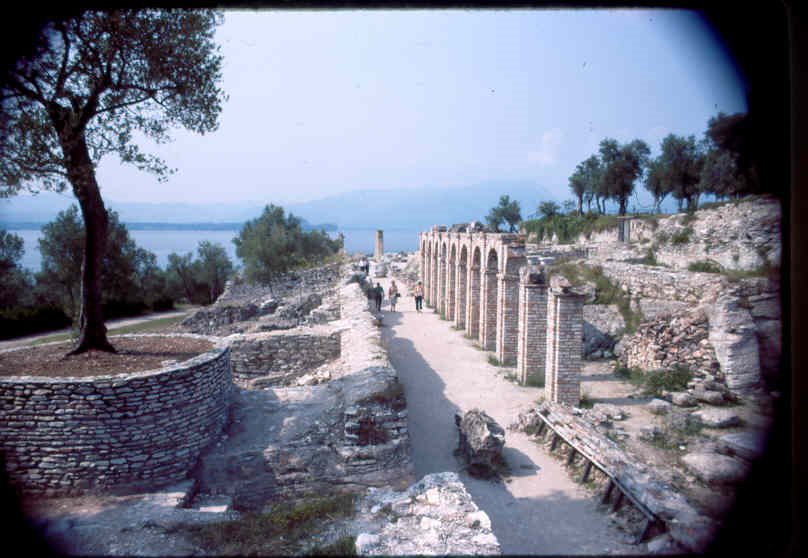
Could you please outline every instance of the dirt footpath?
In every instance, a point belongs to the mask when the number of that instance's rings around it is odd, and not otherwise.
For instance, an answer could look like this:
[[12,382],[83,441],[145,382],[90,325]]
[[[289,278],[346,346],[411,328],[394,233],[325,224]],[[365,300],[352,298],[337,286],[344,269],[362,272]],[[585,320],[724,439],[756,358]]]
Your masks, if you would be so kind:
[[[506,369],[494,367],[487,362],[488,354],[475,347],[458,331],[427,307],[421,314],[415,312],[413,297],[402,296],[395,313],[389,312],[389,305],[383,308],[383,333],[391,361],[398,372],[407,397],[412,448],[417,476],[444,471],[458,472],[477,505],[488,514],[504,554],[637,554],[645,552],[645,545],[631,545],[632,536],[618,529],[597,506],[597,500],[569,477],[561,462],[551,457],[523,433],[507,431],[504,455],[513,475],[504,483],[475,479],[461,471],[462,465],[452,453],[457,446],[457,432],[453,417],[455,412],[464,412],[476,407],[485,411],[505,428],[514,421],[520,410],[532,406],[544,390],[519,386],[504,377]],[[390,279],[381,279],[382,284],[387,291]]]

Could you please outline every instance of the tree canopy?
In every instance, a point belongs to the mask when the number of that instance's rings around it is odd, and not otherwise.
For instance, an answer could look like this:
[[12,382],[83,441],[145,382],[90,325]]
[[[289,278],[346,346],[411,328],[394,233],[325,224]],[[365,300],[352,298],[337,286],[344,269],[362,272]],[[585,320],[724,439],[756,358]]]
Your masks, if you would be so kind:
[[170,172],[163,160],[142,152],[134,140],[135,131],[160,143],[169,140],[168,129],[178,126],[200,133],[214,131],[225,95],[219,87],[222,59],[213,38],[215,26],[223,20],[220,13],[207,10],[147,10],[85,11],[78,15],[48,23],[41,32],[34,55],[21,58],[0,87],[0,195],[9,195],[24,189],[44,188],[60,191],[70,185],[80,205],[86,233],[82,264],[80,339],[74,353],[95,349],[114,351],[106,337],[101,300],[101,271],[108,226],[107,215],[94,172],[103,156],[114,153],[122,161],[165,178]]
[[600,156],[604,169],[601,185],[604,192],[618,203],[618,212],[621,216],[626,214],[628,199],[634,191],[634,182],[642,176],[650,153],[648,145],[643,140],[637,140],[621,145],[615,139],[607,138],[600,143]]
[[511,200],[509,195],[502,195],[499,200],[498,205],[491,208],[486,218],[487,225],[497,232],[500,232],[500,227],[503,223],[507,224],[510,232],[515,232],[521,219],[521,209],[517,200]]
[[236,246],[236,254],[244,263],[244,272],[247,280],[269,283],[280,274],[291,269],[313,265],[323,259],[337,254],[342,247],[340,240],[333,240],[323,231],[302,231],[301,219],[291,214],[286,215],[282,207],[272,204],[266,206],[261,216],[245,223],[239,234],[233,241]]

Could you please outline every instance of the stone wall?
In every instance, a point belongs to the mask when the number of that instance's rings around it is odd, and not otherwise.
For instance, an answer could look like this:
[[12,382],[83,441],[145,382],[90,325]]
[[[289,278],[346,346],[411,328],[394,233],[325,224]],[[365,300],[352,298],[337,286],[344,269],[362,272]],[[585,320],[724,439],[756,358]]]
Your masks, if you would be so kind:
[[302,290],[308,292],[325,290],[333,285],[340,279],[341,265],[336,263],[320,267],[295,271],[286,272],[270,285],[253,283],[240,279],[228,281],[224,291],[217,300],[217,304],[238,304],[242,302],[259,300],[267,297],[280,298],[298,294]]
[[187,361],[158,370],[121,375],[80,378],[49,378],[22,376],[0,378],[0,440],[10,478],[23,492],[51,496],[141,490],[183,479],[196,462],[201,451],[219,435],[226,421],[231,387],[230,352],[226,347],[219,347]]
[[715,375],[719,370],[719,364],[714,350],[709,338],[709,323],[703,307],[678,313],[673,316],[642,324],[634,334],[626,336],[620,342],[618,351],[621,361],[629,367],[637,367],[644,370],[667,369],[676,364],[688,367],[694,372],[700,375],[710,374]]
[[295,379],[328,362],[335,360],[340,356],[341,336],[339,332],[316,334],[316,329],[308,328],[303,331],[297,330],[293,333],[283,332],[274,332],[234,335],[225,338],[231,350],[231,361],[233,376],[236,381],[250,380],[261,377],[266,385],[288,385]]

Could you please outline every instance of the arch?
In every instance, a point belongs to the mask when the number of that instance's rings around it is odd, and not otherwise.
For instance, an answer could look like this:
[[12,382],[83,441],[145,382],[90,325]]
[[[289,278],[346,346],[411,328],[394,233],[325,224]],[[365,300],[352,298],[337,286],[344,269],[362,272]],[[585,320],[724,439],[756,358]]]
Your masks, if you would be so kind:
[[436,283],[437,287],[436,298],[436,309],[441,316],[445,318],[446,306],[446,281],[447,277],[446,266],[447,245],[445,239],[440,239],[438,264],[437,273],[437,279]]

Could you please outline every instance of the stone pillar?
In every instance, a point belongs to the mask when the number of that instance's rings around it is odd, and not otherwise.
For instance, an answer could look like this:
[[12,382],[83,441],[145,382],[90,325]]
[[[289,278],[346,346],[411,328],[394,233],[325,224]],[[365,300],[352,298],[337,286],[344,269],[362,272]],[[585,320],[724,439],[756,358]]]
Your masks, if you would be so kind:
[[438,277],[439,260],[438,259],[438,251],[437,247],[433,255],[431,265],[430,296],[430,307],[437,308]]
[[382,259],[384,251],[383,246],[383,230],[377,230],[375,236],[375,254],[374,254],[376,262],[380,262]]
[[496,356],[501,365],[516,365],[517,355],[519,292],[519,276],[515,274],[501,273],[497,277],[497,292],[496,331]]
[[432,264],[431,249],[424,257],[425,266],[423,272],[423,283],[424,299],[423,301],[425,305],[429,305],[431,300],[430,292],[431,290],[431,270]]
[[472,339],[477,339],[479,334],[480,312],[480,265],[473,265],[469,267],[468,280],[468,287],[466,319],[466,333]]
[[455,297],[456,275],[457,268],[455,260],[449,259],[448,261],[446,273],[446,284],[444,300],[445,312],[446,319],[453,322],[455,318]]
[[547,287],[544,276],[539,267],[525,267],[520,270],[519,291],[517,358],[517,376],[520,383],[524,386],[531,377],[541,380],[545,380],[545,367],[547,363]]
[[495,351],[496,343],[497,305],[497,271],[486,269],[482,275],[481,296],[481,301],[480,330],[478,339],[481,349]]
[[447,271],[446,266],[447,257],[441,253],[438,264],[438,274],[437,293],[436,302],[437,300],[436,308],[437,312],[445,317],[445,303]]
[[565,288],[551,288],[548,294],[547,319],[547,339],[546,378],[545,393],[548,400],[567,405],[576,406],[580,403],[580,385],[582,338],[582,312],[584,296],[573,292]]
[[467,266],[462,264],[457,266],[455,293],[455,326],[459,329],[465,329],[466,321],[467,284],[467,278],[468,270]]

